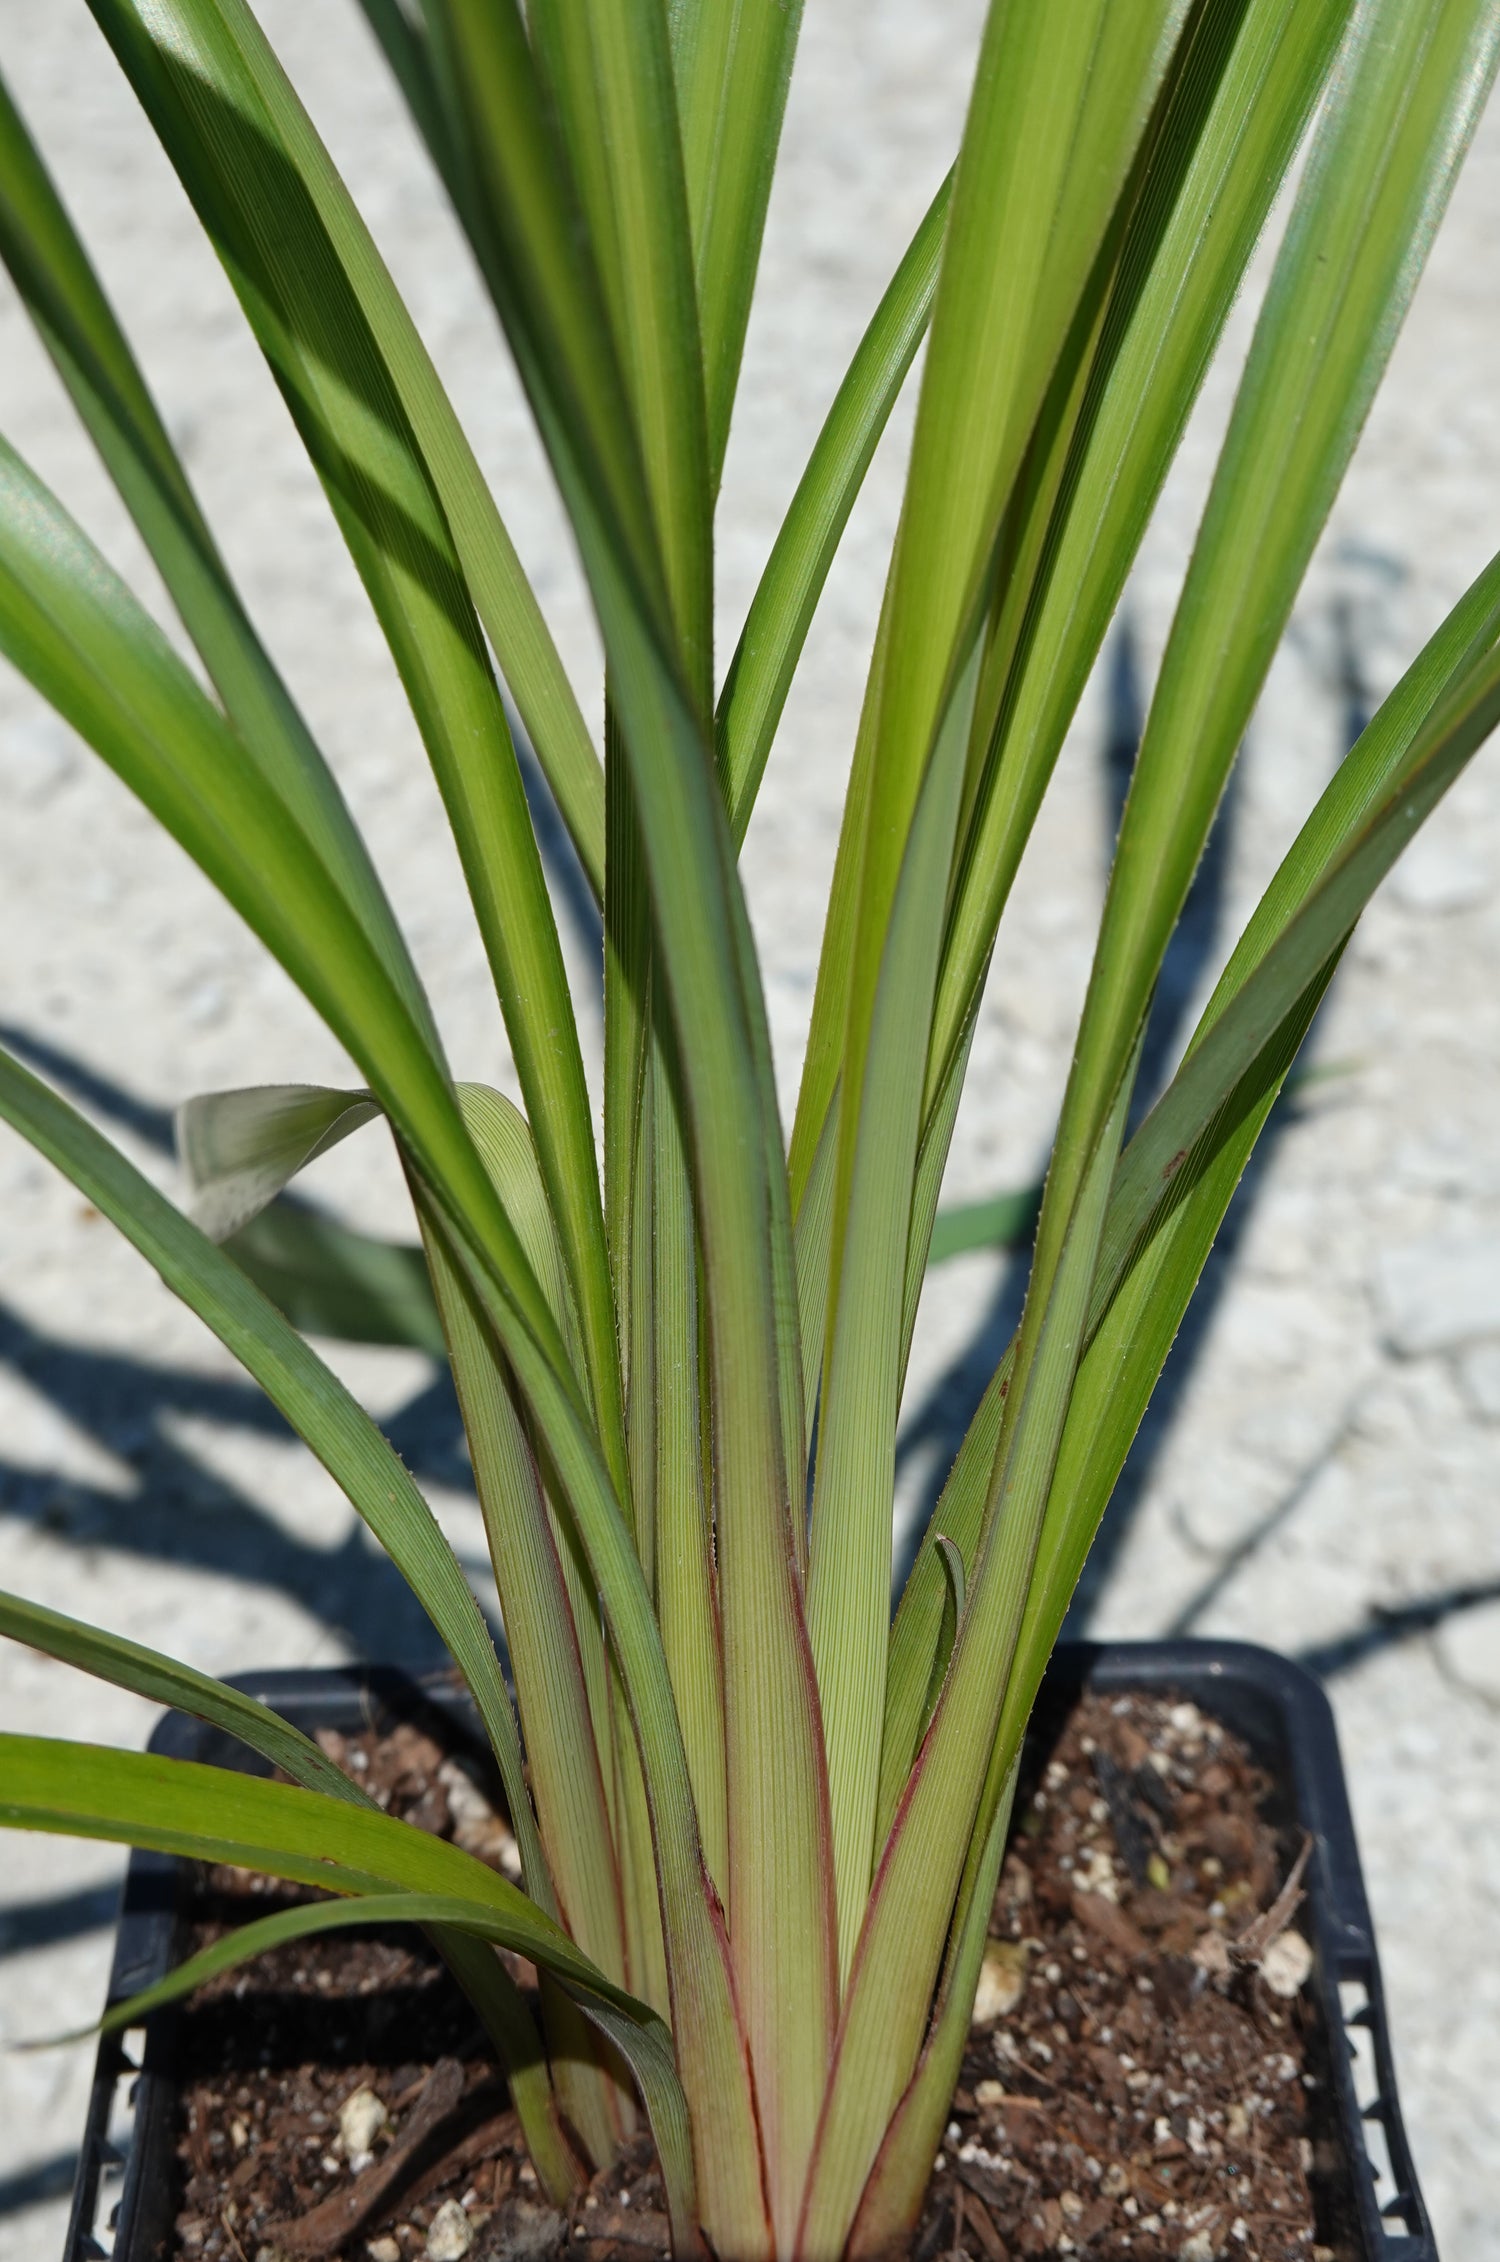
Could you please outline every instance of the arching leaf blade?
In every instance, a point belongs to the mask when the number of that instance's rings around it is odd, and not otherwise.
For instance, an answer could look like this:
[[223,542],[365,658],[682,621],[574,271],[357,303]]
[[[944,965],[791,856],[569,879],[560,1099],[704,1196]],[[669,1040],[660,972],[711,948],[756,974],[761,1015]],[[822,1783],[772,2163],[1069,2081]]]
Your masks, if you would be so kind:
[[[1455,4],[1419,21],[1378,0],[1359,25],[1347,71],[1337,79],[1260,323],[1135,770],[1042,1210],[1026,1311],[1019,1334],[985,1531],[1010,1487],[1004,1478],[1026,1413],[1036,1355],[1058,1281],[1075,1260],[1076,1220],[1098,1168],[1099,1141],[1128,1093],[1149,993],[1246,715],[1399,324],[1495,61],[1500,10]],[[1033,1492],[1025,1514],[995,1524],[1005,1579],[1021,1564],[1029,1576],[1046,1502]],[[938,1738],[976,1608],[968,1616],[933,1732]],[[1336,367],[1319,360],[1319,338],[1338,314]],[[986,1590],[986,1542],[982,1533],[975,1596]],[[1295,409],[1296,435],[1276,429]]]
[[465,1130],[446,1071],[410,1015],[351,912],[284,805],[240,754],[236,737],[126,587],[21,461],[0,441],[0,647],[175,837],[281,963],[353,1057],[426,1176],[460,1216],[505,1305],[509,1321],[534,1335],[541,1365],[576,1388],[560,1334],[511,1224]]
[[925,1049],[949,861],[959,806],[974,676],[971,668],[925,778],[892,913],[870,1031],[864,1090],[865,1126],[847,1191],[842,1264],[825,1347],[809,1541],[808,1626],[818,1680],[829,1775],[841,1983],[846,1979],[863,1919],[875,1854],[874,1828],[885,1671],[883,1636],[889,1619],[894,1478],[912,1177],[920,1132],[921,1096],[910,1065]]
[[546,1868],[530,1809],[515,1721],[494,1648],[470,1589],[424,1498],[379,1430],[312,1350],[227,1257],[192,1226],[121,1154],[66,1103],[5,1053],[0,1051],[0,1113],[53,1163],[116,1225],[257,1380],[359,1510],[427,1610],[475,1697],[502,1773],[527,1874],[540,1891]]
[[178,1153],[192,1197],[192,1220],[212,1239],[220,1243],[252,1221],[300,1171],[366,1123],[379,1117],[380,1109],[369,1093],[302,1085],[254,1086],[200,1095],[184,1103],[177,1113]]
[[1055,1219],[1065,1219],[1099,1120],[1112,1101],[1237,747],[1402,319],[1500,54],[1500,11],[1491,0],[1444,0],[1430,11],[1410,12],[1397,0],[1375,0],[1359,14],[1318,131],[1257,329],[1150,709],[1125,809],[1037,1244],[1041,1263]]
[[[852,1955],[873,1857],[884,1682],[868,1668],[870,1629],[889,1607],[889,1483],[871,1455],[898,1390],[921,1108],[910,1103],[909,1057],[926,1049],[942,938],[942,891],[925,890],[932,911],[895,957],[896,908],[935,772],[956,766],[960,789],[983,613],[1000,530],[1036,423],[1066,361],[1085,347],[1099,269],[1179,26],[1181,10],[1144,6],[1064,20],[991,11],[955,180],[905,503],[861,737],[868,740],[858,797],[851,793],[835,888],[850,891],[829,917],[808,1065],[828,1085],[837,1033],[817,1025],[843,987],[839,1122],[819,1452],[811,1542],[810,1619],[829,1743],[843,1969]],[[849,931],[848,977],[823,992],[839,910]],[[945,875],[951,861],[962,792],[954,791],[937,851]],[[910,1002],[898,1024],[881,1006],[893,980]],[[1086,170],[1066,163],[1076,133],[1092,151]],[[814,1120],[800,1104],[797,1134],[804,1160]],[[875,1234],[862,1213],[873,1199],[884,1216]],[[852,1614],[864,1638],[857,1645],[840,1631]],[[825,1595],[856,1596],[848,1611],[824,1604]],[[861,1397],[878,1411],[860,1427]],[[862,845],[852,849],[850,823],[862,824]]]
[[[847,1184],[858,1126],[865,1034],[906,836],[940,723],[973,643],[1004,508],[1108,230],[1185,12],[1176,0],[1114,8],[1092,0],[1080,16],[994,7],[988,17],[955,179],[916,422],[905,508],[891,569],[890,618],[884,635],[874,724],[873,787],[865,828],[844,1070],[841,1188]],[[1089,148],[1088,166],[1070,163],[1075,144]]]
[[514,747],[442,498],[384,342],[414,344],[388,281],[382,295],[371,280],[384,273],[245,0],[166,0],[165,8],[144,10],[133,0],[96,0],[96,12],[226,267],[323,485],[395,660],[445,803],[499,997],[583,1319],[591,1386],[617,1483],[625,1483],[620,1391],[588,1093],[559,941]]
[[[349,1901],[321,1902],[281,1911],[239,1927],[183,1963],[160,1982],[110,2009],[98,2031],[116,2031],[134,2024],[206,1983],[278,1946],[360,1926],[416,1924],[532,1954],[535,1950],[521,1946],[515,1921],[449,1893],[371,1893]],[[670,2033],[661,2020],[623,1991],[611,1989],[601,1973],[592,1987],[570,1972],[566,1979],[588,2015],[625,2058],[642,2089],[668,2194],[674,2239],[688,2252],[695,2232],[695,2197],[687,2109],[672,2058]]]
[[294,812],[331,874],[342,888],[407,1004],[435,1046],[437,1039],[423,991],[369,856],[333,777],[245,611],[120,326],[5,85],[0,80],[0,253],[167,586],[169,593],[246,748]]
[[809,2247],[843,2245],[889,2123],[917,2062],[987,1775],[1002,1692],[1020,1626],[1029,1572],[1067,1412],[1124,1116],[1123,1102],[1111,1113],[1091,1165],[1076,1224],[1030,1344],[1033,1380],[1001,1441],[989,1482],[985,1531],[966,1585],[965,1604],[938,1704],[876,1870],[845,1999],[837,2052],[809,2181],[802,2236]]
[[381,1889],[441,1896],[454,1911],[468,1910],[506,1930],[508,1945],[559,1976],[628,2006],[634,2002],[595,1968],[554,1921],[505,1878],[456,1846],[366,1804],[191,1761],[68,1741],[0,1734],[0,1819],[5,1826],[125,1843],[192,1858],[226,1862],[331,1892],[362,1896]]
[[[1017,1665],[1020,1693],[1007,1695],[1006,1734],[1021,1722],[1095,1528],[1230,1197],[1354,922],[1401,847],[1494,726],[1500,634],[1500,559],[1486,567],[1378,711],[1318,801],[1234,949],[1176,1076],[1123,1155],[1111,1194],[1088,1324],[1089,1336],[1042,1539],[1038,1580]],[[945,1578],[935,1542],[947,1535],[971,1564],[979,1539],[983,1474],[994,1454],[1015,1345],[1000,1364],[962,1446],[903,1596],[892,1635],[881,1790],[881,1815],[890,1816],[917,1745],[920,1710],[942,1614]]]
[[264,1704],[225,1683],[150,1648],[9,1593],[0,1593],[0,1635],[147,1699],[192,1715],[235,1737],[307,1788],[359,1804],[366,1797],[312,1739]]
[[561,0],[535,0],[527,13],[534,53],[555,107],[585,222],[625,390],[663,571],[682,676],[705,716],[712,702],[713,511],[703,363],[677,99],[663,0],[611,0],[582,11]]
[[939,188],[860,342],[820,431],[756,589],[718,704],[717,755],[735,846],[742,844],[785,700],[833,558],[874,452],[928,324],[951,192],[951,174]]
[[572,1934],[605,1970],[624,1975],[624,1946],[616,1860],[605,1804],[601,1761],[572,1611],[535,1464],[511,1394],[502,1356],[439,1219],[429,1210],[417,1188],[418,1206],[498,1586],[538,1819],[551,1870]]
[[719,487],[801,13],[801,0],[671,0],[670,17],[702,333],[713,488]]
[[1058,750],[1115,610],[1157,495],[1276,191],[1319,94],[1353,0],[1251,0],[1202,12],[1198,37],[1176,78],[1130,222],[1078,428],[1064,439],[1069,455],[1013,660],[982,687],[975,735],[991,739],[965,834],[939,988],[926,1097],[930,1119],[959,1059],[1005,901]]

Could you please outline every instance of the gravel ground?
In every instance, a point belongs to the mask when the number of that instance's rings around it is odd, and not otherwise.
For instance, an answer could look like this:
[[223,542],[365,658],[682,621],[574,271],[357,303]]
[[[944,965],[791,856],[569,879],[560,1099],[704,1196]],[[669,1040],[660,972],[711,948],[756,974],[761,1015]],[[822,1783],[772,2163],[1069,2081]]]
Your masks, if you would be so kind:
[[[1458,788],[1362,924],[1313,1039],[1321,1076],[1276,1118],[1114,1507],[1079,1616],[1110,1635],[1210,1631],[1270,1642],[1320,1666],[1335,1698],[1384,1954],[1408,2124],[1447,2262],[1500,2262],[1500,1566],[1500,983],[1500,766],[1490,748]],[[422,1633],[342,1504],[219,1351],[76,1196],[8,1134],[0,1139],[0,1486],[12,1586],[222,1670],[414,1651]],[[506,1079],[502,1041],[414,735],[358,587],[222,279],[79,0],[0,0],[0,52],[62,179],[248,597],[370,834],[463,1072]],[[340,1079],[346,1067],[304,1004],[125,794],[8,674],[0,683],[0,1016],[6,1039],[83,1100],[152,1174],[171,1184],[166,1111],[189,1090],[264,1079]],[[1500,517],[1500,420],[1493,384],[1500,111],[1484,128],[1265,697],[1167,989],[1163,1059],[1348,735],[1488,555]],[[722,600],[726,649],[838,370],[941,170],[960,115],[979,4],[841,0],[810,10],[726,494]],[[1007,924],[950,1168],[948,1198],[972,1198],[1034,1175],[1060,1088],[1136,696],[1159,650],[1249,324],[1241,310],[1067,753]],[[596,661],[569,551],[478,290],[349,0],[264,0],[262,14],[356,191],[440,362],[581,682]],[[853,714],[899,488],[899,419],[840,556],[745,856],[781,1070],[792,1095]],[[14,1842],[0,1889],[0,2044],[74,2023],[100,1996],[118,1861],[106,1849]],[[0,2057],[0,2262],[41,2262],[58,2251],[89,2055],[82,2049]],[[977,1256],[935,1274],[911,1388],[902,1498],[918,1509],[1014,1313],[1017,1283],[1003,1259]],[[153,577],[7,286],[0,289],[0,421],[141,589]],[[398,1438],[468,1557],[480,1547],[447,1402],[420,1359],[344,1351],[335,1361]],[[0,1719],[135,1744],[149,1708],[15,1651],[0,1656]],[[399,1231],[400,1183],[371,1133],[319,1166],[313,1188],[355,1221]],[[591,941],[575,923],[569,945],[586,980]]]

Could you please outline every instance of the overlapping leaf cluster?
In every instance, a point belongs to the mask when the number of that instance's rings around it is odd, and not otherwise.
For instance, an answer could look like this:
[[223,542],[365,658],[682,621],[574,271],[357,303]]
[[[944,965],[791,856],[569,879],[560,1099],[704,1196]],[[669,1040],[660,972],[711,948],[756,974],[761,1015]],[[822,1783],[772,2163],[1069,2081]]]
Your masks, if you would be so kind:
[[[158,815],[302,988],[357,1065],[359,1089],[218,1095],[188,1110],[184,1141],[209,1239],[56,1094],[0,1054],[0,1111],[116,1222],[263,1385],[393,1555],[469,1682],[495,1749],[522,1855],[524,1890],[381,1814],[275,1715],[180,1664],[7,1597],[0,1631],[238,1734],[291,1784],[16,1737],[0,1740],[0,1819],[248,1863],[343,1896],[254,1928],[171,1983],[297,1930],[402,1915],[431,1929],[495,2038],[544,2183],[560,2198],[650,2116],[680,2249],[815,2261],[897,2248],[916,2215],[958,2067],[1027,1711],[1086,1550],[1244,1163],[1370,891],[1500,714],[1500,561],[1480,576],[1337,771],[1239,942],[1174,1080],[1127,1144],[1135,1064],[1154,985],[1239,743],[1402,318],[1497,61],[1500,0],[991,0],[961,148],[844,377],[727,667],[713,654],[715,510],[798,20],[787,0],[363,0],[491,293],[572,523],[607,657],[605,745],[597,752],[492,495],[369,235],[245,0],[88,0],[223,262],[317,472],[395,661],[457,842],[525,1104],[454,1080],[406,944],[332,775],[243,607],[118,323],[9,97],[0,97],[0,251],[163,577],[208,690],[24,462],[0,442],[0,649]],[[1045,1189],[1024,1316],[961,1451],[890,1625],[895,1425],[947,1150],[999,919],[1060,748],[1271,202],[1316,113],[1313,138],[1208,499],[1134,769]],[[738,853],[817,599],[866,467],[926,335],[905,498],[853,758],[797,1115],[784,1143]],[[471,1593],[411,1477],[279,1305],[311,1326],[439,1343],[452,1363],[493,1561],[516,1702]],[[502,687],[528,735],[604,920],[605,1095],[601,1170],[576,1024]],[[377,1113],[404,1161],[426,1260],[264,1208],[305,1160]],[[521,1950],[544,1975],[533,2011],[489,1945]]]

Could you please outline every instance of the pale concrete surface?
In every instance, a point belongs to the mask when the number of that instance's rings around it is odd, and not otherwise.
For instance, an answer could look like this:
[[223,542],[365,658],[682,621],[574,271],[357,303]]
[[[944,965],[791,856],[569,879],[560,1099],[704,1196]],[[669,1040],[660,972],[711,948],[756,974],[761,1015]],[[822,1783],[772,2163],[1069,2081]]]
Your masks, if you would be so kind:
[[[1314,1037],[1316,1060],[1334,1069],[1277,1122],[1114,1511],[1089,1606],[1105,1632],[1233,1632],[1310,1657],[1330,1674],[1383,1947],[1408,2124],[1448,2262],[1500,2262],[1500,1321],[1482,1252],[1500,1233],[1499,765],[1487,750],[1367,917]],[[335,1492],[264,1414],[228,1360],[65,1185],[9,1135],[0,1142],[0,1480],[10,1585],[221,1669],[411,1650],[419,1631]],[[80,0],[0,0],[0,51],[120,306],[252,606],[334,761],[394,891],[462,1073],[505,1076],[499,1027],[413,732],[355,580],[233,303]],[[304,1005],[123,792],[8,676],[0,684],[0,1020],[167,1184],[163,1111],[187,1091],[254,1079],[339,1078],[344,1066]],[[1500,418],[1494,387],[1500,113],[1481,137],[1260,711],[1176,984],[1186,1004],[1199,996],[1346,740],[1350,710],[1381,695],[1500,536]],[[980,6],[843,0],[809,11],[723,514],[724,653],[843,359],[940,174],[959,120]],[[349,0],[267,0],[262,13],[413,303],[584,684],[595,656],[570,554],[479,292]],[[1075,731],[1001,942],[948,1181],[950,1199],[1027,1181],[1056,1105],[1112,820],[1106,751],[1130,693],[1119,644]],[[842,779],[898,488],[900,417],[837,565],[745,855],[788,1106],[802,1042]],[[100,1998],[115,1859],[106,1848],[8,1842],[0,1894],[0,2045],[76,2023]],[[58,2249],[90,2054],[0,2055],[0,2262],[48,2262]],[[1004,1261],[976,1256],[935,1275],[911,1392],[904,1499],[919,1503],[1015,1307]],[[7,286],[0,289],[0,422],[141,588],[152,587],[137,544]],[[1126,625],[1145,682],[1161,643],[1250,315],[1242,308],[1128,598]],[[420,1360],[343,1352],[337,1362],[399,1438],[469,1557],[480,1551],[447,1409]],[[0,1656],[2,1722],[138,1743],[148,1709],[13,1650]],[[318,1191],[356,1221],[401,1230],[398,1178],[370,1133],[319,1166]],[[1431,1320],[1456,1267],[1465,1324]],[[569,931],[579,981],[588,977],[587,939]]]

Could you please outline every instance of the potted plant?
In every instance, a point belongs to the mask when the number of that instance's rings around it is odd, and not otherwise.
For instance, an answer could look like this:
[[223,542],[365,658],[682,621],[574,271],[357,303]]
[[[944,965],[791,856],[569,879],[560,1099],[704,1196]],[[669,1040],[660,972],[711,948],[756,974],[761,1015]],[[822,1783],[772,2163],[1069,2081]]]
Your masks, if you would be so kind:
[[[427,1927],[494,2042],[541,2182],[566,2192],[645,2109],[677,2250],[817,2258],[898,2251],[916,2219],[968,2035],[1027,1723],[1079,1569],[1234,1187],[1368,895],[1500,715],[1500,561],[1485,570],[1401,679],[1321,797],[1234,950],[1174,1078],[1130,1135],[1133,1074],[1155,979],[1251,710],[1393,341],[1500,53],[1492,0],[1080,0],[1067,10],[991,5],[961,150],[846,372],[722,680],[712,652],[714,513],[798,13],[782,0],[531,0],[365,0],[498,309],[576,538],[607,657],[602,760],[462,431],[362,223],[244,0],[90,0],[233,282],[312,459],[394,657],[451,820],[526,1104],[454,1080],[402,935],[329,770],[248,620],[128,347],[13,106],[0,105],[0,249],[163,576],[208,690],[23,461],[0,449],[0,648],[161,819],[299,984],[356,1064],[357,1087],[217,1093],[184,1111],[190,1221],[55,1093],[0,1054],[0,1110],[114,1220],[263,1385],[385,1545],[446,1642],[499,1772],[521,1880],[389,1814],[275,1705],[10,1596],[0,1630],[234,1735],[288,1780],[17,1735],[0,1738],[0,1820],[246,1867],[335,1895],[279,1909],[159,1982],[155,2003],[268,1946],[354,1924]],[[1059,748],[1271,201],[1316,112],[1312,145],[1230,422],[1135,764],[1039,1217],[1027,1301],[889,1622],[894,1429],[947,1147],[999,918]],[[227,1249],[311,1157],[379,1115],[404,1163],[484,1509],[516,1695],[428,1505],[374,1425]],[[911,461],[847,798],[797,1116],[784,1141],[737,854],[821,584],[881,429],[925,337]],[[501,684],[517,709],[605,922],[602,1169],[579,1041]],[[533,1997],[495,1947],[542,1974]]]

